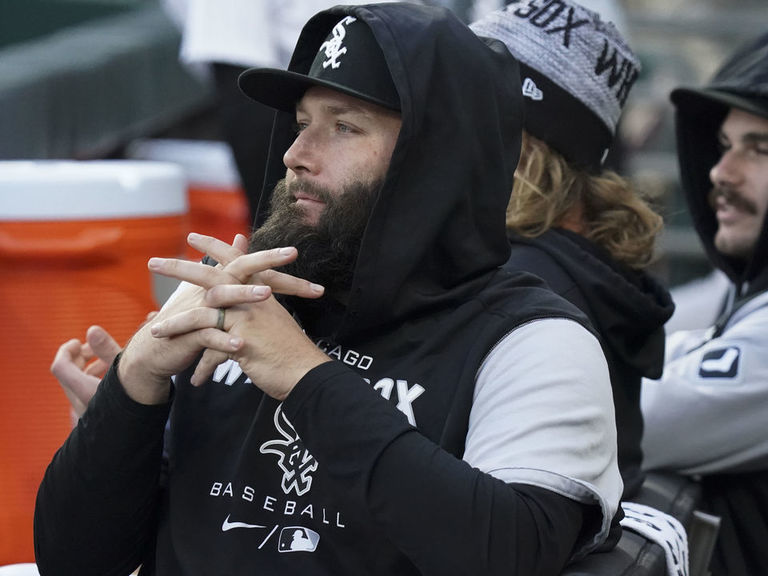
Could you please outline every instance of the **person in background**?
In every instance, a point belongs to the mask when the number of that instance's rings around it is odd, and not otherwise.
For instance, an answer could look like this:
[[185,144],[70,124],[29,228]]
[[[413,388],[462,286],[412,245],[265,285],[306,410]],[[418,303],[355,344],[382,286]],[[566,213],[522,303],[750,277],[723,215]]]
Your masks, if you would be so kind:
[[35,541],[40,574],[118,574],[142,564],[145,574],[482,574],[557,575],[570,559],[611,544],[621,490],[608,368],[585,316],[533,276],[501,269],[510,252],[503,219],[519,151],[523,109],[517,62],[500,42],[480,39],[449,11],[398,2],[355,7],[336,7],[312,17],[303,30],[288,71],[255,68],[238,80],[245,94],[277,109],[258,227],[250,239],[248,253],[211,238],[192,236],[189,243],[218,260],[218,266],[179,260],[151,259],[151,270],[186,282],[154,319],[138,331],[113,363],[78,425],[51,463],[37,495]]
[[678,156],[682,187],[695,227],[711,263],[728,277],[731,283],[726,308],[711,328],[672,333],[667,340],[667,361],[661,379],[643,381],[641,402],[647,428],[643,442],[646,468],[670,470],[701,479],[703,510],[721,518],[719,534],[710,568],[713,576],[744,576],[768,573],[768,438],[765,421],[768,413],[768,225],[765,218],[768,205],[768,34],[764,34],[738,49],[720,68],[711,81],[703,87],[680,87],[670,94],[675,107]]
[[[602,167],[628,93],[638,74],[640,63],[615,27],[575,2],[559,2],[559,17],[545,5],[532,1],[512,4],[470,24],[477,34],[501,40],[520,62],[525,114],[522,150],[506,218],[512,250],[506,269],[530,271],[545,280],[550,287],[586,313],[598,333],[609,366],[618,431],[619,465],[624,482],[624,499],[636,494],[643,482],[641,440],[643,424],[640,402],[641,377],[660,377],[664,355],[664,324],[674,309],[668,292],[644,270],[653,257],[655,239],[662,226],[662,219],[628,181]],[[549,26],[540,24],[548,16]]]

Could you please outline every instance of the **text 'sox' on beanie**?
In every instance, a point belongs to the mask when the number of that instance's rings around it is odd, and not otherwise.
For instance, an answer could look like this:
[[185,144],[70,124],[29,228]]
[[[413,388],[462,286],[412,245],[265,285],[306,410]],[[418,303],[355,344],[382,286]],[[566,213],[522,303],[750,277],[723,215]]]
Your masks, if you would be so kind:
[[241,90],[252,99],[279,110],[292,112],[306,90],[314,86],[322,86],[395,110],[400,110],[400,100],[381,49],[368,26],[363,22],[351,16],[346,16],[335,25],[319,48],[307,75],[289,71],[267,68],[254,68],[241,73],[238,82]]
[[519,61],[525,106],[525,130],[559,152],[569,163],[595,171],[600,169],[613,139],[620,116],[630,90],[640,72],[640,63],[615,26],[601,19],[598,14],[574,2],[566,0],[525,0],[510,3],[506,8],[492,12],[470,25],[477,35],[501,40]]

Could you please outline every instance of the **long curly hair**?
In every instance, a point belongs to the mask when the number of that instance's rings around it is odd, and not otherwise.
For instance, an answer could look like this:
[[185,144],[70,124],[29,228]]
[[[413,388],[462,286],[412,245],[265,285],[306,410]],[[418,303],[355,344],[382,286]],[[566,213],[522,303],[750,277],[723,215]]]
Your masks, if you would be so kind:
[[582,223],[581,234],[606,250],[616,260],[635,269],[646,267],[653,260],[655,240],[663,225],[663,219],[651,206],[646,198],[633,189],[629,182],[614,172],[607,171],[594,175],[570,166],[562,156],[542,141],[524,132],[521,157],[515,175],[515,182],[506,214],[506,226],[524,237],[535,238],[549,229],[561,225],[574,210],[581,210]]

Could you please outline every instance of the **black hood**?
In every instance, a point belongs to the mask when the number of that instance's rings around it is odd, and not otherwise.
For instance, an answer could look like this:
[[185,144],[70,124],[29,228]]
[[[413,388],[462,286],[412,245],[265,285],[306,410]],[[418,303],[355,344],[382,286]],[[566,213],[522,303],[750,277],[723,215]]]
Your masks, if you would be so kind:
[[[562,229],[552,229],[531,240],[512,232],[508,234],[514,246],[513,259],[518,267],[523,266],[546,279],[554,290],[578,305],[587,315],[597,331],[608,356],[616,358],[644,377],[660,378],[663,365],[665,339],[664,325],[675,309],[669,292],[645,272],[634,270],[613,260],[606,251],[581,235]],[[544,252],[555,261],[562,272],[551,274],[547,272],[546,261],[539,252],[521,253],[517,246],[528,246]],[[537,258],[536,262],[526,265],[524,258]],[[569,290],[578,290],[578,296],[568,294]]]
[[[348,305],[334,331],[336,338],[364,332],[450,308],[476,293],[508,258],[509,248],[505,232],[505,213],[521,144],[522,100],[518,64],[500,42],[482,40],[448,10],[403,3],[385,3],[365,6],[338,6],[315,15],[304,27],[288,69],[307,74],[319,47],[334,25],[345,15],[352,15],[366,23],[380,45],[400,99],[402,126],[386,178],[364,233]],[[260,200],[257,224],[263,221],[275,183],[286,174],[282,159],[294,136],[294,114],[277,111],[264,190]]]
[[724,272],[735,283],[764,284],[768,266],[768,232],[764,221],[763,231],[750,262],[739,261],[721,254],[714,248],[714,237],[717,230],[717,221],[714,213],[707,203],[707,195],[711,187],[709,171],[720,159],[717,133],[730,108],[735,107],[750,113],[768,118],[768,34],[764,34],[743,46],[725,62],[710,83],[702,88],[678,88],[671,93],[671,99],[676,107],[676,124],[678,156],[682,186],[693,220],[694,225],[713,264]]

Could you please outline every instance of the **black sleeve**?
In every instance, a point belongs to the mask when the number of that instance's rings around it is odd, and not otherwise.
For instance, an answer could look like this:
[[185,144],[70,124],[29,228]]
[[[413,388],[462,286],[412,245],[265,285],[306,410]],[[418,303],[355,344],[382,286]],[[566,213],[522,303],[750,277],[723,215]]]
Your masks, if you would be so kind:
[[594,510],[548,490],[521,484],[509,484],[471,467],[423,436],[356,374],[341,363],[331,362],[315,368],[300,381],[283,404],[284,411],[309,449],[342,492],[347,501],[367,511],[395,545],[413,561],[424,576],[466,574],[537,576],[559,574],[570,557],[586,517]]
[[41,576],[69,575],[88,576],[126,575],[141,563],[144,553],[153,543],[157,502],[159,497],[164,429],[170,405],[147,406],[136,403],[127,396],[116,374],[116,361],[103,380],[83,417],[54,457],[46,472],[37,494],[34,522],[35,555]]

